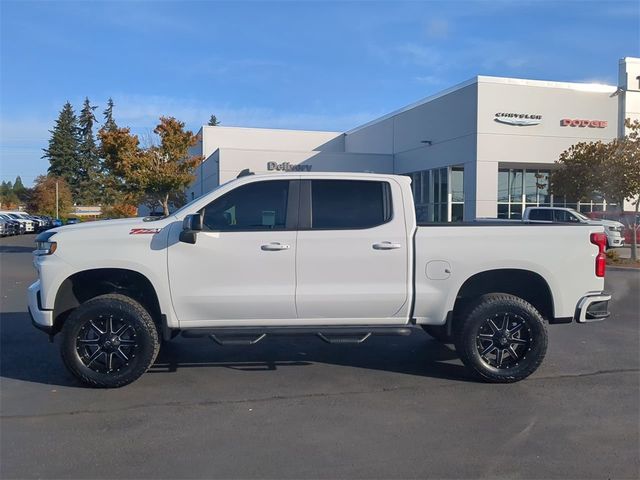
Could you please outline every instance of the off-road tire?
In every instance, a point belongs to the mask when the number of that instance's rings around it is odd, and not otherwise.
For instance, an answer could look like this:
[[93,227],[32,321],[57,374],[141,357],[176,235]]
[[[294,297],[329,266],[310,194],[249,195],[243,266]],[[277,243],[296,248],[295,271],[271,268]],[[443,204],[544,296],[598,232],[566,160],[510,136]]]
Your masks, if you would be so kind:
[[[520,381],[535,372],[542,362],[546,354],[548,339],[546,324],[539,312],[531,304],[516,296],[502,293],[485,294],[471,305],[454,326],[455,347],[464,364],[477,376],[484,381],[491,383],[510,383]],[[503,350],[500,362],[508,355],[509,363],[498,369],[497,351],[502,347],[494,349],[495,361],[481,354],[493,345],[502,345],[500,341],[514,347],[515,357]],[[516,341],[521,342],[529,341],[529,344],[509,344],[509,322],[504,333],[488,329],[490,319],[494,319],[494,325],[502,326],[504,321],[508,322],[509,318],[513,319],[512,328],[515,329],[519,323],[523,323],[521,329],[510,337],[521,336]],[[491,335],[499,340],[484,340]]]
[[[141,304],[127,296],[119,294],[109,294],[96,297],[82,304],[69,315],[62,328],[61,356],[66,367],[79,381],[88,386],[100,388],[115,388],[129,384],[143,375],[156,359],[160,346],[159,334],[152,318],[148,312]],[[86,347],[81,342],[89,342],[79,338],[87,328],[92,329],[89,322],[93,320],[97,326],[96,331],[104,329],[106,334],[107,330],[97,319],[109,318],[116,319],[116,325],[128,324],[127,342],[132,343],[123,355],[130,360],[125,364],[123,358],[117,357],[120,364],[118,369],[110,370],[111,358],[108,368],[105,359],[104,372],[97,371],[98,360],[89,368],[85,363],[88,359],[82,353]],[[106,347],[98,345],[99,340],[95,339],[96,345],[91,347],[99,350]],[[101,353],[102,356],[106,357],[108,353]],[[108,348],[114,348],[111,343]]]

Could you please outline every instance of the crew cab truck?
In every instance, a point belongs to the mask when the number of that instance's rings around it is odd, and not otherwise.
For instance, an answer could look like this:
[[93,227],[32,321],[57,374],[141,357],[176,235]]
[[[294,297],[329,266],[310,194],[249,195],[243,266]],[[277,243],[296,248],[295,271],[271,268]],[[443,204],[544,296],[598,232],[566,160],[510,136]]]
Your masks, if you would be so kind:
[[372,335],[408,335],[421,327],[441,341],[453,342],[464,364],[480,378],[490,382],[513,382],[526,378],[542,363],[547,347],[547,323],[590,322],[607,318],[610,295],[603,292],[606,238],[602,226],[512,223],[416,224],[410,178],[393,175],[301,172],[242,176],[195,200],[166,218],[109,220],[55,228],[39,235],[33,261],[39,277],[28,289],[29,310],[35,326],[53,336],[61,332],[61,355],[68,370],[85,384],[97,387],[118,387],[136,380],[153,364],[162,343],[176,337],[208,337],[222,345],[253,344],[270,335],[315,334],[328,343],[360,343]]

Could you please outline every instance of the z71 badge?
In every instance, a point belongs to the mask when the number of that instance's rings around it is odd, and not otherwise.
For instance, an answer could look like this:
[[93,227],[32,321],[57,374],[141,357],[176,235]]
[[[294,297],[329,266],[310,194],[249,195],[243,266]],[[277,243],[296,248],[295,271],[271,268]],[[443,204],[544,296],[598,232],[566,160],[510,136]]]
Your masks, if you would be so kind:
[[161,229],[159,228],[134,228],[130,230],[130,235],[149,234],[154,234],[159,233]]

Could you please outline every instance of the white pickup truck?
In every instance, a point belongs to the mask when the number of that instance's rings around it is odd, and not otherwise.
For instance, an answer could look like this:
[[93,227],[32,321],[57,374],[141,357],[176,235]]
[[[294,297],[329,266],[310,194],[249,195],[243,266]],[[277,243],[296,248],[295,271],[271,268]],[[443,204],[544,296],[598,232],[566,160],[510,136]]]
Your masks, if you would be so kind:
[[360,343],[372,335],[409,335],[419,326],[439,340],[453,342],[462,361],[480,378],[490,382],[513,382],[527,377],[539,367],[547,350],[547,323],[590,322],[607,318],[610,295],[604,292],[606,238],[602,226],[545,224],[529,225],[519,222],[417,225],[409,177],[391,175],[300,172],[242,176],[195,200],[166,218],[110,220],[61,227],[39,234],[33,261],[40,278],[28,288],[28,306],[34,325],[52,336],[61,331],[61,354],[67,368],[83,383],[98,387],[118,387],[136,380],[153,364],[162,342],[181,334],[185,337],[208,337],[220,344],[253,344],[270,335],[314,334],[329,343]]
[[523,221],[533,223],[577,223],[595,225],[603,225],[607,239],[607,247],[610,248],[624,246],[624,224],[617,221],[605,219],[592,219],[573,209],[560,207],[527,207],[524,212],[523,217]]

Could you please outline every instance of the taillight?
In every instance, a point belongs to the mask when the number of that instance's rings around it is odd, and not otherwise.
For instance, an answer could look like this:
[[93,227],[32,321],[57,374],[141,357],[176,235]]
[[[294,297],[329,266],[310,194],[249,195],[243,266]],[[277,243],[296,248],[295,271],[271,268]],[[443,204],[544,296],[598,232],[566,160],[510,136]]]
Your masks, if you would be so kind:
[[597,277],[605,277],[606,261],[606,256],[605,251],[607,242],[607,238],[605,233],[600,232],[596,233],[591,233],[590,238],[591,243],[598,246],[599,250],[598,254],[596,258],[595,267],[595,273]]

